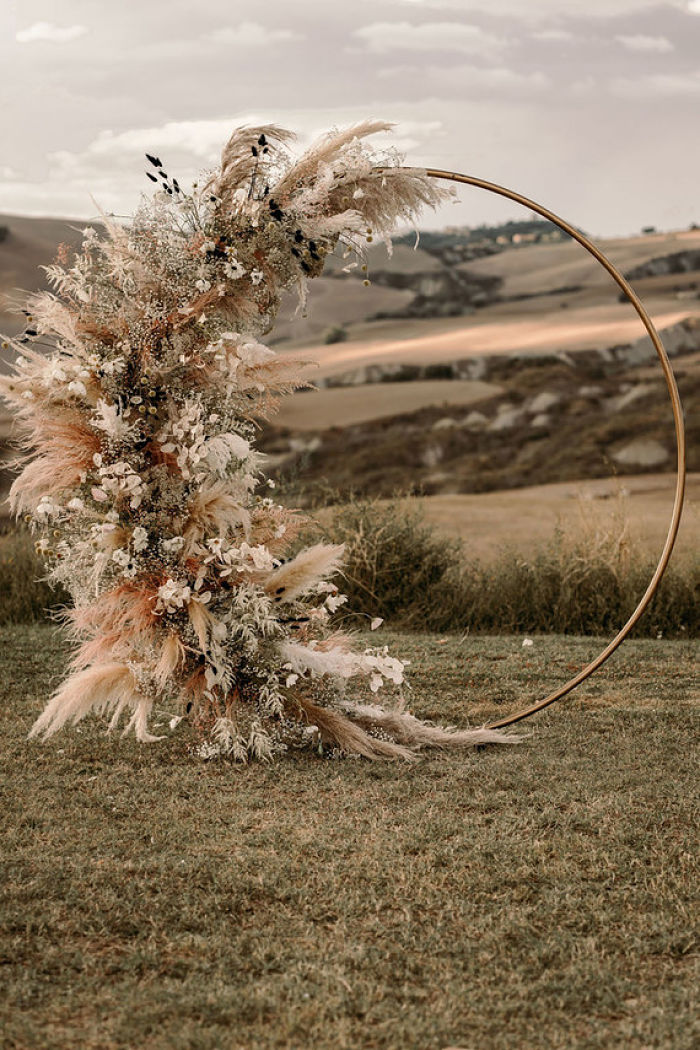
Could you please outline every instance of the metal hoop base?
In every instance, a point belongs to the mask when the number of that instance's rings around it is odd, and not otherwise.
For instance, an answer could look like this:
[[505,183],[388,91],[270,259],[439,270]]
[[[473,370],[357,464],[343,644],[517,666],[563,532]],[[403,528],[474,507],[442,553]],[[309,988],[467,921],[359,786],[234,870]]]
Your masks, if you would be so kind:
[[655,327],[639,298],[624,277],[593,243],[571,225],[541,205],[516,192],[485,180],[459,173],[437,169],[427,169],[427,175],[431,177],[466,184],[483,189],[514,201],[537,213],[557,226],[580,244],[607,270],[637,312],[656,350],[665,378],[673,412],[677,450],[677,479],[671,519],[663,550],[651,580],[638,605],[626,623],[598,656],[574,677],[541,700],[514,714],[489,724],[487,728],[503,728],[528,718],[572,692],[609,658],[629,634],[651,601],[669,561],[678,531],[682,512],[685,489],[686,457],[685,432],[681,402],[674,374],[666,351]]

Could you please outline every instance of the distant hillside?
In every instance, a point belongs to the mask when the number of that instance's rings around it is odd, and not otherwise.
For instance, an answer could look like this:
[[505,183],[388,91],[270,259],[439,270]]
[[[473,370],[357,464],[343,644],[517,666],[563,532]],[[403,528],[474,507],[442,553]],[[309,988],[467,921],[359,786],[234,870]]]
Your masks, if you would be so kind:
[[[420,232],[419,245],[429,253],[437,256],[443,261],[463,261],[497,253],[509,247],[527,243],[549,243],[569,240],[568,235],[548,220],[534,218],[529,220],[511,221],[493,225],[481,225],[474,227],[449,227],[444,230]],[[393,243],[411,246],[416,242],[415,234],[406,234],[395,239]]]
[[[579,245],[564,236],[556,227],[539,219],[499,225],[421,233],[417,249],[414,234],[396,239],[391,257],[382,243],[370,246],[367,274],[358,267],[348,270],[349,261],[339,254],[329,257],[323,276],[311,284],[307,316],[296,315],[296,297],[287,295],[276,326],[269,338],[273,344],[321,344],[330,328],[339,327],[351,333],[400,320],[456,317],[525,298],[580,293],[586,302],[613,301],[617,292],[607,274]],[[41,266],[54,260],[59,243],[78,246],[85,221],[0,215],[0,229],[8,231],[0,240],[0,331],[14,335],[20,323],[10,310],[9,300],[21,301],[27,293],[46,286]],[[700,277],[700,230],[605,241],[600,245],[613,262],[641,279],[641,288],[692,295]],[[370,286],[362,283],[369,276]]]
[[10,300],[23,300],[26,294],[47,286],[40,266],[53,262],[59,244],[65,243],[75,247],[82,241],[80,231],[85,225],[85,221],[0,215],[0,228],[6,231],[4,236],[0,236],[0,331],[12,335],[20,329],[20,321],[11,311]]
[[[640,340],[643,330],[630,305],[618,302],[618,287],[592,257],[571,239],[550,238],[546,223],[423,235],[416,249],[413,238],[399,238],[390,257],[384,244],[371,244],[365,272],[338,254],[329,258],[323,277],[311,282],[307,315],[295,316],[296,298],[288,294],[268,342],[320,362],[310,377],[328,388],[315,395],[303,393],[289,399],[275,423],[265,428],[260,440],[291,497],[302,502],[315,487],[328,484],[342,491],[389,496],[396,488],[447,496],[587,478],[673,469],[673,442],[668,404],[659,370]],[[700,471],[700,326],[700,230],[603,241],[600,248],[624,273],[631,274],[675,361],[687,416],[691,467]],[[0,295],[22,294],[45,286],[41,265],[51,263],[61,242],[77,248],[85,222],[0,215]],[[0,501],[9,484],[10,422],[0,406]],[[19,320],[2,307],[0,331],[17,332]],[[343,332],[338,344],[329,340],[329,329]],[[543,236],[538,244],[515,236]],[[482,254],[459,262],[470,250]]]

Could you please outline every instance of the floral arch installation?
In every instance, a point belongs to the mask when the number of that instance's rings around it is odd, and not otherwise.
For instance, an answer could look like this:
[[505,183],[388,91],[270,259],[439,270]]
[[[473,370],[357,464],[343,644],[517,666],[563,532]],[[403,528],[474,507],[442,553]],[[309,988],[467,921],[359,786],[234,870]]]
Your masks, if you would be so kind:
[[500,729],[525,720],[569,694],[595,672],[617,649],[628,636],[645,611],[657,589],[670,559],[679,528],[685,491],[686,457],[685,432],[682,407],[677,385],[666,349],[650,317],[640,299],[623,275],[597,247],[574,227],[545,207],[517,192],[474,176],[438,169],[426,168],[428,177],[469,185],[505,197],[537,213],[554,224],[576,241],[608,272],[634,308],[651,340],[663,371],[670,399],[674,422],[677,451],[677,471],[674,501],[667,536],[656,568],[646,590],[632,614],[616,635],[594,659],[575,676],[542,699],[511,715],[489,724],[489,729]]
[[[149,718],[162,716],[161,706],[180,712],[169,723],[171,731],[187,715],[203,743],[193,751],[200,757],[267,758],[297,748],[411,760],[420,747],[462,747],[518,742],[521,737],[500,731],[566,696],[606,661],[628,635],[648,605],[668,564],[678,530],[685,485],[685,440],[680,398],[666,351],[641,301],[621,274],[587,238],[546,208],[509,189],[457,172],[406,166],[397,151],[374,152],[364,139],[392,127],[383,121],[366,121],[345,129],[332,129],[296,160],[285,149],[294,134],[276,125],[236,128],[222,151],[221,164],[186,193],[150,153],[148,178],[159,187],[125,227],[102,215],[102,234],[88,227],[72,264],[65,252],[46,270],[54,290],[29,297],[24,334],[5,343],[18,353],[13,374],[0,376],[0,395],[12,405],[23,436],[24,468],[11,487],[11,506],[41,535],[36,548],[47,563],[48,579],[66,585],[74,601],[63,617],[75,649],[68,673],[29,732],[45,739],[92,712],[110,715],[110,730],[123,720],[143,743],[160,739],[149,732]],[[670,395],[677,440],[677,483],[671,523],[657,568],[635,611],[605,649],[575,677],[526,709],[476,729],[449,729],[419,720],[406,710],[403,695],[391,710],[373,702],[378,689],[400,690],[405,664],[379,645],[359,650],[355,639],[337,628],[331,616],[346,599],[331,580],[342,564],[343,546],[316,543],[295,551],[304,516],[256,490],[271,487],[254,442],[258,421],[274,409],[276,398],[308,384],[302,372],[305,361],[279,354],[259,341],[272,327],[284,290],[296,289],[303,308],[308,280],[322,273],[326,255],[339,244],[361,259],[374,231],[389,237],[399,221],[415,221],[422,206],[434,207],[454,194],[440,181],[471,185],[513,200],[549,220],[580,244],[607,270],[637,312],[658,354]]]

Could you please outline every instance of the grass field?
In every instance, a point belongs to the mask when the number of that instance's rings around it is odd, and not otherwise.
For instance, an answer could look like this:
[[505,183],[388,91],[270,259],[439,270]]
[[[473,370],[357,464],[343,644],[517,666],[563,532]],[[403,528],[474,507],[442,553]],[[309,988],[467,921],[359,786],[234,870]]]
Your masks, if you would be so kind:
[[[319,365],[308,373],[312,381],[376,364],[421,364],[447,362],[481,355],[540,354],[607,347],[640,340],[645,330],[629,305],[614,302],[555,311],[547,304],[537,313],[522,311],[515,316],[496,307],[483,310],[466,318],[456,318],[439,325],[432,321],[421,324],[412,321],[374,322],[373,327],[360,325],[350,330],[348,341],[339,344],[321,345],[303,344],[304,355]],[[697,312],[671,298],[654,303],[652,316],[659,330],[675,325]],[[296,355],[300,345],[291,344]]]
[[[410,498],[405,501],[406,510],[420,509],[426,523],[439,533],[462,541],[468,557],[491,561],[506,549],[528,552],[551,539],[556,528],[581,534],[585,527],[595,523],[602,532],[616,530],[646,554],[658,556],[662,549],[671,517],[676,478],[670,474],[649,474],[614,478],[564,482],[485,493],[453,493]],[[697,553],[700,516],[700,473],[687,475],[683,516],[673,558]],[[315,516],[323,523],[331,521],[336,509],[333,505],[315,510]]]
[[431,405],[452,405],[467,406],[499,395],[503,390],[498,385],[478,380],[426,380],[411,382],[386,382],[331,389],[323,389],[285,399],[275,417],[275,424],[295,430],[317,430],[335,426],[345,427],[387,416],[416,411]]
[[[1,629],[3,768],[3,1047],[14,1050],[145,1048],[169,1050],[352,1048],[510,1050],[514,1048],[651,1048],[685,1050],[697,1045],[692,996],[697,947],[692,928],[697,774],[691,755],[698,714],[691,680],[697,649],[686,642],[629,642],[580,693],[530,724],[532,734],[519,748],[427,756],[414,766],[326,760],[295,754],[273,766],[206,765],[187,758],[177,738],[148,747],[105,737],[94,722],[42,746],[24,739],[62,667],[61,643],[50,627]],[[537,636],[527,649],[519,637],[467,638],[386,635],[393,651],[411,660],[412,708],[426,718],[477,723],[543,693],[595,655],[600,640]]]

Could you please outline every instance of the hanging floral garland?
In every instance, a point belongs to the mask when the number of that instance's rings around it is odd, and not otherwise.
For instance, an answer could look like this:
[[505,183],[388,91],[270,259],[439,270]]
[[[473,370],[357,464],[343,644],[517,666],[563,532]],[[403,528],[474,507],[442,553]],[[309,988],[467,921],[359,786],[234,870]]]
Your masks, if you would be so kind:
[[156,156],[147,155],[157,192],[143,203],[128,226],[103,217],[101,234],[87,227],[79,254],[46,268],[54,292],[37,293],[28,303],[26,332],[11,344],[19,354],[11,377],[0,377],[0,392],[12,404],[25,437],[26,465],[11,489],[12,509],[30,522],[50,580],[65,585],[74,601],[65,618],[76,646],[71,671],[31,730],[45,737],[92,711],[107,713],[113,729],[124,716],[140,741],[157,740],[148,730],[154,705],[173,714],[172,724],[187,713],[201,730],[201,757],[268,758],[289,748],[307,746],[375,757],[411,757],[420,745],[469,745],[513,739],[485,729],[450,731],[422,723],[404,710],[401,696],[389,711],[368,700],[388,685],[400,691],[405,665],[382,647],[358,650],[349,636],[333,627],[333,615],[345,599],[332,580],[341,567],[343,548],[319,543],[288,557],[305,519],[273,500],[254,441],[257,421],[273,411],[278,397],[303,385],[301,361],[276,353],[259,340],[273,325],[283,290],[296,287],[303,305],[308,279],[321,274],[326,256],[340,247],[363,260],[366,244],[448,196],[419,171],[402,168],[398,153],[372,151],[363,140],[391,125],[368,122],[325,135],[294,163],[286,148],[292,133],[275,126],[237,128],[224,149],[220,167],[186,194]]

